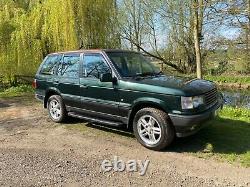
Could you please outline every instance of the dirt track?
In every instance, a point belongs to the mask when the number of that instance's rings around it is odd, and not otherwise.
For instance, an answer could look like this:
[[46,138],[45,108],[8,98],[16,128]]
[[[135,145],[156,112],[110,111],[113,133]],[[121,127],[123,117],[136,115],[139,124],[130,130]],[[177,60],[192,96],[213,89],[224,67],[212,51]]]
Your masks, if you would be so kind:
[[[49,185],[78,186],[149,186],[151,185],[156,186],[250,186],[250,168],[243,168],[220,162],[209,159],[208,160],[197,158],[177,149],[171,149],[161,152],[156,152],[148,150],[139,145],[131,133],[89,125],[80,120],[70,120],[68,124],[60,125],[51,122],[41,104],[37,102],[31,97],[24,97],[12,99],[0,99],[0,186],[38,186]],[[105,159],[112,160],[115,155],[124,161],[133,159],[138,160],[150,160],[149,168],[144,176],[140,176],[138,172],[131,173],[127,172],[107,172],[105,173],[101,171],[101,162]],[[76,129],[81,127],[81,132]]]

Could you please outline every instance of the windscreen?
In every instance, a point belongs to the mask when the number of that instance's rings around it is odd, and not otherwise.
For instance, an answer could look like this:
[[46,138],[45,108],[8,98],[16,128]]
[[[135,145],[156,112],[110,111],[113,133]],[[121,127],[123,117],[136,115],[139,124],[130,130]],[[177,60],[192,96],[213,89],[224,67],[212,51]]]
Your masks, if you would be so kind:
[[160,72],[161,71],[145,57],[142,54],[134,52],[107,52],[107,54],[112,62],[113,63],[120,74],[121,76],[126,77],[131,77],[143,75],[151,75],[156,74]]

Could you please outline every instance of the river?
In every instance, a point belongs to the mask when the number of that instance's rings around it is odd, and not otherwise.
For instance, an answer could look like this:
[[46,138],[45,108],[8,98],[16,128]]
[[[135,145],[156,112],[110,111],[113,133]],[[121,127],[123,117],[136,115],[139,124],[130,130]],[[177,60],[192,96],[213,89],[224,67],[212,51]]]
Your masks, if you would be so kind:
[[225,89],[221,90],[224,97],[225,102],[225,106],[226,105],[234,107],[241,107],[250,109],[250,90],[246,90],[232,89]]

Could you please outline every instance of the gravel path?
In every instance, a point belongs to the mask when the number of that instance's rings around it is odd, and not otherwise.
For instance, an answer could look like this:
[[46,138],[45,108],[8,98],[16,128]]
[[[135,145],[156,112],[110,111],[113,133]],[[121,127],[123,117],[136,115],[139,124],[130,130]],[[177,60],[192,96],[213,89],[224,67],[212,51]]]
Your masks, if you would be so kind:
[[[84,122],[79,120],[71,120],[68,124],[62,125],[54,124],[48,119],[46,111],[42,109],[42,105],[29,98],[17,98],[15,99],[0,99],[0,186],[157,186],[246,186],[250,186],[250,169],[231,165],[227,163],[222,163],[209,159],[207,160],[194,157],[187,153],[169,152],[156,152],[148,150],[139,145],[130,133],[117,131],[116,133],[112,132],[108,129],[98,128],[92,125],[82,126],[81,131],[77,130],[81,124],[84,125]],[[105,172],[101,171],[101,162],[105,159],[113,160],[115,155],[125,162],[132,159],[137,160],[150,160],[149,167],[145,175],[140,177],[139,172]],[[25,99],[30,102],[26,105]]]

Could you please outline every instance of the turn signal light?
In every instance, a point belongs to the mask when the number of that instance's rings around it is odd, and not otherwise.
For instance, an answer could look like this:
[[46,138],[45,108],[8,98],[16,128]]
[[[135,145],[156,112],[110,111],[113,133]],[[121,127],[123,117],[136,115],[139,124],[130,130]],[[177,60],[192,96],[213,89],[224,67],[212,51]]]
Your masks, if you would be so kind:
[[35,78],[32,83],[32,86],[35,90],[37,87],[37,82]]

